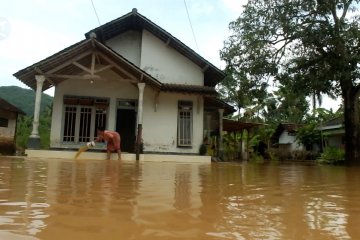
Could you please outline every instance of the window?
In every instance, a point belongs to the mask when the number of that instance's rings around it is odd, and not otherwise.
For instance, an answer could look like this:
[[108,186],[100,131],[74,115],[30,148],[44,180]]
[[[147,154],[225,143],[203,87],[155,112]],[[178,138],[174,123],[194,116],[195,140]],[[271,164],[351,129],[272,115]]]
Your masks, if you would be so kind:
[[0,127],[3,127],[7,128],[8,127],[8,123],[10,121],[6,118],[4,118],[0,117]]
[[190,101],[179,101],[178,104],[178,146],[187,147],[193,146],[192,145],[192,126],[193,118],[192,120],[193,114],[192,115],[193,107],[193,103]]
[[106,126],[107,112],[109,101],[108,99],[99,99],[79,97],[64,97],[64,109],[63,132],[63,141],[66,142],[78,143],[81,142],[87,142],[91,140],[96,137],[96,126]]

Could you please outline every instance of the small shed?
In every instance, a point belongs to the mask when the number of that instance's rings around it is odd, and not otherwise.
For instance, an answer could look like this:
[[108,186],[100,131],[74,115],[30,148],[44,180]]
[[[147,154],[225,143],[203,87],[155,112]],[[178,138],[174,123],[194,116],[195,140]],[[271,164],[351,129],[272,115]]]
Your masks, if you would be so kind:
[[274,133],[271,138],[271,142],[273,147],[277,147],[281,150],[283,151],[290,152],[298,150],[304,150],[304,146],[299,142],[296,139],[296,134],[298,129],[304,126],[303,124],[287,123],[280,123],[277,127]]
[[21,115],[25,115],[25,113],[20,109],[1,98],[0,99],[0,154],[6,154],[4,155],[14,154],[16,149],[16,131],[17,121],[19,114]]
[[[238,150],[239,152],[238,159],[243,160],[249,160],[250,154],[249,144],[250,136],[251,136],[254,129],[264,126],[265,124],[261,123],[249,122],[240,121],[228,119],[224,119],[223,122],[223,130],[227,132],[229,135],[233,135],[232,139],[236,140],[237,138],[234,136],[238,133],[240,134],[240,138],[236,145],[238,145]],[[244,143],[243,134],[246,129],[248,136],[246,139],[246,143],[245,141]]]

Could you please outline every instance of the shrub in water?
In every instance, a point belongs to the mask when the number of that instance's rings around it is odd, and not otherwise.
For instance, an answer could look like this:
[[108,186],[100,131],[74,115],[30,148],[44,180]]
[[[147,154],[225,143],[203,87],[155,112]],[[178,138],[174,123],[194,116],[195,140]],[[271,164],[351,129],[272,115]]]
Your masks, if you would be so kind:
[[327,147],[321,155],[320,159],[318,160],[320,163],[331,164],[337,164],[345,161],[345,151],[342,149],[334,147]]

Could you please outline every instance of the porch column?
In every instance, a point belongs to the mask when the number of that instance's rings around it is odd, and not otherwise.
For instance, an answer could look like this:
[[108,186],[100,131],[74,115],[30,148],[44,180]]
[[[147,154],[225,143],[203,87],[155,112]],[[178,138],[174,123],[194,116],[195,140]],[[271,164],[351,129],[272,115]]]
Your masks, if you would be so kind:
[[34,112],[33,123],[33,127],[28,143],[28,148],[33,149],[39,149],[40,147],[40,138],[38,129],[39,125],[40,108],[43,84],[46,78],[42,75],[35,75],[35,77],[37,84],[35,101]]
[[138,83],[139,94],[138,103],[138,117],[137,115],[138,121],[137,131],[136,146],[136,160],[139,160],[139,157],[142,139],[142,129],[143,111],[143,96],[145,85],[145,83],[141,82],[142,83]]
[[222,161],[223,159],[223,117],[224,109],[218,109],[219,113],[219,151],[218,156]]

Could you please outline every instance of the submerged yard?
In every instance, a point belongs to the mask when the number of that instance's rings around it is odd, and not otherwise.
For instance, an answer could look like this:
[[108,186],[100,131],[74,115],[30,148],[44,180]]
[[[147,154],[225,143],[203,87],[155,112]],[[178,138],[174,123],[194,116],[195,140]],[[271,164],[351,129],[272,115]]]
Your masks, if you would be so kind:
[[224,163],[201,164],[117,161],[73,160],[50,160],[44,159],[34,160],[1,157],[0,162],[0,239],[173,239],[360,239],[360,168],[291,164],[256,164],[244,163],[240,164]]

